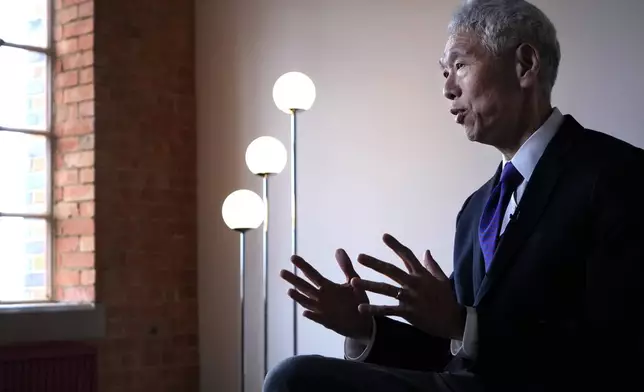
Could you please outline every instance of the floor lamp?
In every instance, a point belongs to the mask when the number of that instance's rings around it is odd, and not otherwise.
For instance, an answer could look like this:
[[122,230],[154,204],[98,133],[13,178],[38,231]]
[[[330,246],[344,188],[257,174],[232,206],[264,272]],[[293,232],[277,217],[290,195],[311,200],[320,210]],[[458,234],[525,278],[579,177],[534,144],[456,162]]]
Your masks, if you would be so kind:
[[263,242],[263,298],[264,334],[263,338],[264,348],[263,353],[264,375],[266,377],[268,370],[268,291],[269,257],[269,206],[268,199],[269,177],[281,173],[286,165],[287,157],[287,152],[285,147],[278,139],[268,136],[261,136],[250,143],[246,151],[245,158],[248,169],[254,174],[262,178],[264,211]]
[[[291,141],[290,145],[291,161],[290,169],[291,187],[291,252],[294,256],[298,252],[297,243],[297,152],[296,146],[297,136],[297,123],[298,113],[308,110],[312,107],[316,97],[316,90],[313,82],[306,74],[299,72],[289,72],[280,76],[276,81],[273,87],[273,99],[278,109],[290,115],[291,121]],[[298,350],[297,309],[297,303],[293,301],[292,315],[293,319],[293,354],[297,356]],[[297,269],[293,266],[293,273],[297,276]]]
[[241,338],[240,341],[241,358],[240,369],[240,391],[245,392],[245,340],[245,303],[246,265],[245,237],[247,232],[258,228],[262,223],[264,219],[265,208],[262,200],[255,192],[245,189],[241,189],[233,192],[227,196],[222,205],[222,216],[225,223],[230,229],[240,233],[240,249],[239,253],[240,261],[240,306],[241,310],[240,331]]

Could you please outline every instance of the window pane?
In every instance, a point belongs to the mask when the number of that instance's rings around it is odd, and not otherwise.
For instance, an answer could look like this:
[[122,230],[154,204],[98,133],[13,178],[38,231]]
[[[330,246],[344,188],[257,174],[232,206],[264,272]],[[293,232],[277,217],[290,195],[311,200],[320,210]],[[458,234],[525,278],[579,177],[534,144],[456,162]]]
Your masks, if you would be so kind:
[[46,213],[49,199],[48,182],[48,170],[47,145],[45,136],[31,135],[5,131],[0,133],[0,212],[9,213]]
[[40,301],[47,300],[48,265],[47,261],[48,227],[46,220],[36,219],[12,218],[0,218],[0,302]]
[[0,38],[12,43],[42,47],[46,47],[48,40],[48,28],[47,24],[48,12],[48,0],[0,0]]
[[48,86],[47,59],[46,54],[8,47],[0,47],[0,126],[12,128],[35,130],[45,130],[47,123],[47,108]]

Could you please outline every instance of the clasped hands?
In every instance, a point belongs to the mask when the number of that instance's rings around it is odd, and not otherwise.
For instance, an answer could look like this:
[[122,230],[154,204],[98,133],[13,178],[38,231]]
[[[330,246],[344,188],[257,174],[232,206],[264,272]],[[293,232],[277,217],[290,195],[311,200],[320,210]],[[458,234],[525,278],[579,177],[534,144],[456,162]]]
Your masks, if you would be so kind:
[[[305,309],[303,316],[349,338],[367,339],[371,336],[372,316],[400,316],[419,329],[434,336],[461,340],[464,327],[464,320],[461,306],[457,302],[451,287],[451,283],[429,251],[425,252],[422,265],[411,250],[389,234],[384,234],[383,242],[404,262],[407,272],[392,264],[365,254],[359,254],[357,262],[393,280],[399,286],[361,279],[355,270],[350,259],[344,250],[340,249],[336,252],[336,259],[346,278],[346,282],[339,284],[327,279],[301,257],[294,255],[291,259],[296,268],[300,270],[309,281],[286,270],[281,271],[280,276],[294,286],[288,291],[288,295]],[[398,299],[398,305],[370,305],[367,291]]]

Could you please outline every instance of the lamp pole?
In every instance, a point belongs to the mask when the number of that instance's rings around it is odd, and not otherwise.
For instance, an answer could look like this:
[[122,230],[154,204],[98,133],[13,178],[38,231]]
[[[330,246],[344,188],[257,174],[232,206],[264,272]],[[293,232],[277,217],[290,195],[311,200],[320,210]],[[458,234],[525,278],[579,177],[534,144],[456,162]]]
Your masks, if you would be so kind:
[[264,207],[262,199],[255,192],[245,189],[240,189],[229,194],[224,201],[222,207],[222,216],[225,223],[231,230],[235,231],[240,234],[239,247],[239,257],[240,277],[239,286],[240,320],[240,391],[245,392],[246,365],[245,356],[245,302],[246,280],[246,233],[251,230],[258,228],[263,222],[264,216]]
[[245,301],[246,269],[245,260],[246,256],[245,245],[246,240],[245,235],[248,229],[237,229],[240,235],[240,306],[241,310],[240,339],[241,358],[240,365],[240,391],[245,392],[245,377],[246,373],[245,350]]
[[263,230],[263,296],[264,318],[263,322],[264,330],[263,342],[264,346],[263,355],[264,377],[267,375],[268,369],[268,279],[269,267],[268,263],[269,239],[269,234],[268,219],[269,215],[268,198],[269,174],[262,174],[263,192],[263,198],[265,210]]
[[263,335],[263,346],[264,344],[263,356],[264,378],[268,372],[268,293],[269,286],[268,282],[269,270],[269,194],[269,178],[273,175],[279,174],[285,167],[287,160],[287,151],[283,144],[276,138],[269,136],[261,136],[252,141],[246,149],[246,163],[249,170],[254,174],[262,178],[262,186],[263,190],[262,195],[264,209],[263,212],[263,236],[262,259],[263,279],[262,283],[263,289]]
[[[290,115],[291,129],[291,143],[290,147],[291,159],[290,165],[291,179],[291,250],[293,255],[298,254],[297,221],[297,132],[297,118],[298,112],[309,110],[312,106],[316,97],[316,93],[315,84],[305,73],[295,71],[285,73],[278,78],[273,87],[273,99],[278,109]],[[298,304],[294,300],[292,306],[293,326],[293,355],[298,355],[298,316],[297,318]],[[297,269],[293,265],[293,273],[297,276]]]
[[[297,113],[297,109],[291,109],[291,141],[290,150],[291,158],[290,162],[291,186],[291,255],[297,255],[297,184]],[[298,320],[297,315],[298,309],[298,305],[296,301],[292,301],[293,339],[293,356],[297,355],[298,351]],[[293,265],[293,273],[297,276],[298,272],[296,267]]]

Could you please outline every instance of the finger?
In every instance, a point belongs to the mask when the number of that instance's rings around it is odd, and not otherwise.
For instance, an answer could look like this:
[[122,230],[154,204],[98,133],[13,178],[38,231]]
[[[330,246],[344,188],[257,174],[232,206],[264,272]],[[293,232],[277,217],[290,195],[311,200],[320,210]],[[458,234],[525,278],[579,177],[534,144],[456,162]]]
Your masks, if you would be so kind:
[[319,287],[327,284],[331,284],[332,282],[325,278],[314,268],[302,258],[299,256],[294,255],[291,258],[292,263],[300,270],[304,273],[305,276],[309,278],[309,280]]
[[441,281],[445,281],[450,280],[445,274],[439,265],[432,256],[430,251],[426,249],[424,257],[424,264],[427,269],[437,280]]
[[383,242],[391,249],[402,259],[410,273],[413,272],[422,271],[422,266],[418,259],[410,249],[399,242],[396,238],[389,234],[383,234]]
[[362,279],[358,278],[351,279],[351,285],[355,288],[387,296],[394,298],[398,295],[399,288],[389,284],[381,282],[376,282]]
[[362,304],[358,306],[358,309],[361,314],[373,316],[395,316],[404,317],[408,314],[407,309],[399,305],[397,306],[383,305]]
[[323,326],[328,328],[328,324],[327,321],[322,314],[307,310],[303,311],[303,316]]
[[317,299],[318,297],[318,289],[300,277],[287,270],[283,270],[280,272],[280,276],[289,283],[293,285],[296,289],[310,297]]
[[316,301],[304,295],[298,291],[294,289],[289,289],[287,293],[291,298],[303,307],[310,310],[315,311],[319,311]]
[[353,278],[359,277],[353,266],[351,261],[349,257],[344,249],[338,249],[335,254],[336,259],[348,282]]
[[357,259],[359,263],[380,273],[392,279],[402,285],[409,281],[409,275],[401,269],[389,263],[380,260],[368,255],[360,254]]

